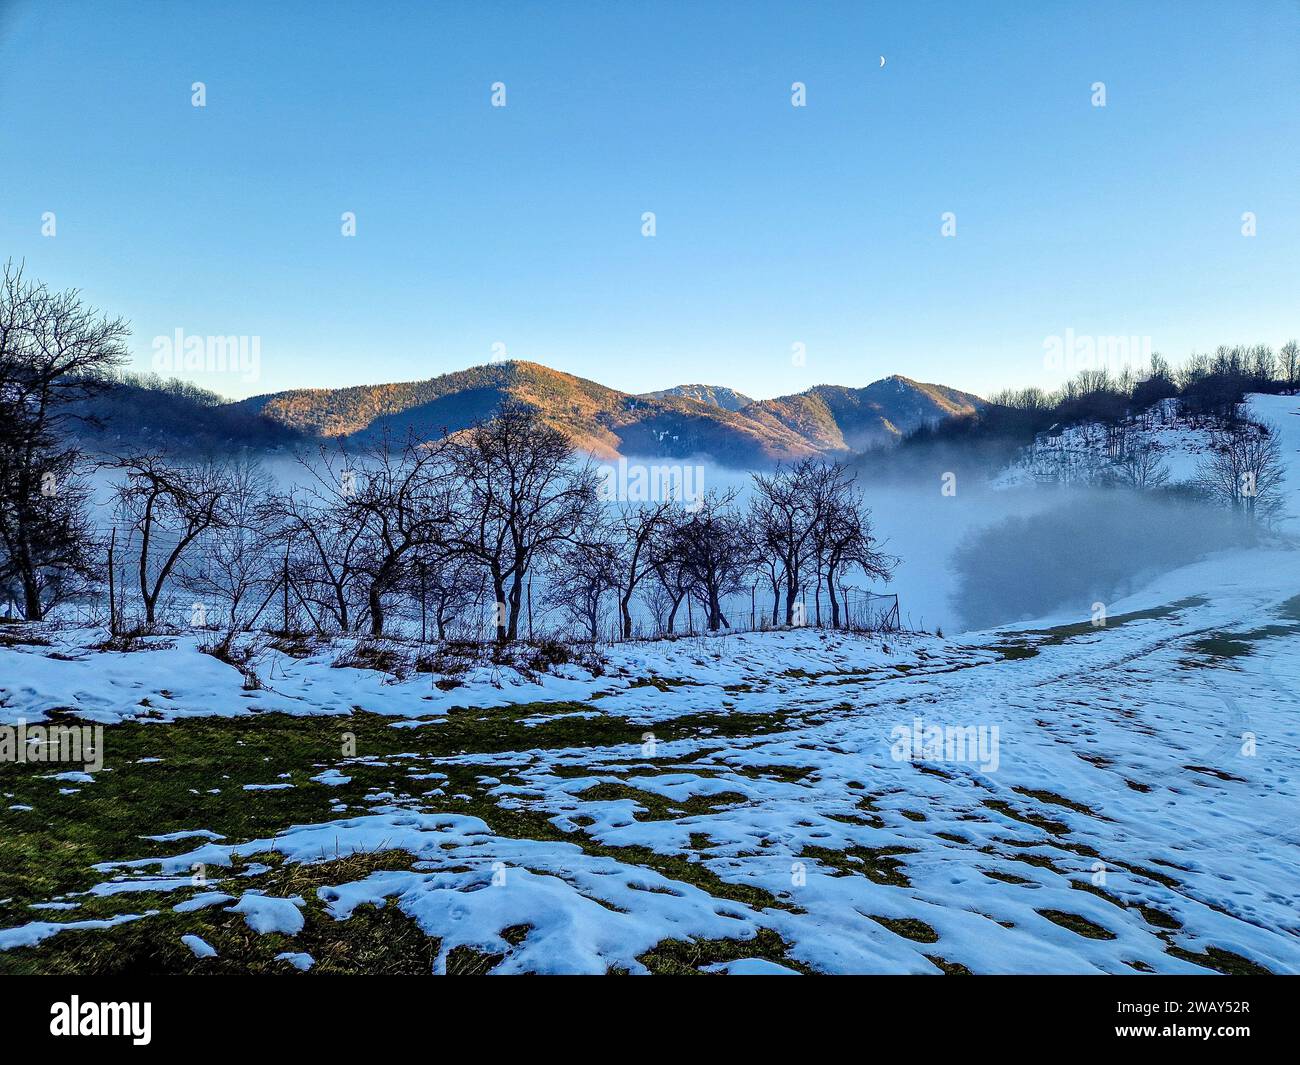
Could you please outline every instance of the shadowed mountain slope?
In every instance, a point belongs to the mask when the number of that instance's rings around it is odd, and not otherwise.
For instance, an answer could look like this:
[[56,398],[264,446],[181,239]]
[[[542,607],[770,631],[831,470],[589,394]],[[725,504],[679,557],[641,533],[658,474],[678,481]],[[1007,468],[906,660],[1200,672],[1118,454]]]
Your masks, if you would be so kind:
[[739,405],[746,397],[718,386],[684,386],[638,397],[532,362],[512,361],[483,365],[419,381],[328,389],[296,389],[190,411],[197,434],[205,418],[220,427],[220,436],[239,426],[255,427],[258,439],[249,444],[341,436],[367,438],[386,432],[399,436],[461,430],[487,417],[504,402],[523,403],[538,410],[546,422],[563,431],[577,446],[603,459],[619,456],[708,459],[735,467],[761,466],[815,454],[842,455],[876,442],[892,439],[918,425],[973,410],[979,399],[964,393],[895,376],[859,389],[821,385],[797,395]]

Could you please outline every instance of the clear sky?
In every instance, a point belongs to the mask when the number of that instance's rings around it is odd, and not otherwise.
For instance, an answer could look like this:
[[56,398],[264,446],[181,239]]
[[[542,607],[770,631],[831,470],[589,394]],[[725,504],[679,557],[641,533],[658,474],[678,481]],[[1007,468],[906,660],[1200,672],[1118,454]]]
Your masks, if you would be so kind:
[[[29,272],[131,320],[139,369],[149,369],[154,336],[175,334],[259,337],[260,380],[200,373],[191,379],[228,395],[428,377],[490,360],[494,348],[634,392],[701,380],[765,397],[825,382],[860,385],[894,372],[981,392],[1060,377],[1044,365],[1045,338],[1066,334],[1144,336],[1174,359],[1221,343],[1280,342],[1300,332],[1300,8],[1295,1],[824,3],[783,2],[223,3],[0,1],[0,257],[26,258]],[[791,107],[792,82],[805,82],[807,107]],[[356,237],[341,236],[342,212],[356,212]],[[491,107],[491,85],[506,84],[506,107]],[[941,236],[943,212],[956,214],[956,237]],[[206,84],[206,107],[191,106],[194,81]],[[1106,107],[1093,107],[1093,82],[1105,82]],[[656,236],[641,235],[645,211],[656,213]],[[1257,236],[1241,235],[1246,211],[1257,216]],[[41,235],[44,213],[55,213],[55,237]]]

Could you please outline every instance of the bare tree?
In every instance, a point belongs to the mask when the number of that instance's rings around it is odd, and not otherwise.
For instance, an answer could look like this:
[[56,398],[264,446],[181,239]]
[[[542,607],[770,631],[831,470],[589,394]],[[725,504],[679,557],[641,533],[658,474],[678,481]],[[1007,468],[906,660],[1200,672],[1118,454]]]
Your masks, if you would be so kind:
[[580,530],[597,503],[595,473],[590,464],[581,465],[574,460],[568,439],[558,430],[544,423],[533,409],[509,403],[491,420],[476,426],[451,442],[449,453],[459,485],[456,516],[447,543],[486,568],[497,606],[496,637],[499,642],[517,640],[524,579],[533,563],[554,554]]
[[625,573],[620,549],[619,528],[609,521],[596,521],[587,527],[573,542],[564,544],[558,553],[555,579],[552,584],[552,593],[571,620],[582,625],[587,635],[594,643],[598,638],[602,603],[608,594],[620,588],[620,580]]
[[250,609],[257,605],[261,593],[272,588],[278,575],[274,547],[274,529],[270,513],[272,481],[256,460],[242,459],[231,464],[227,471],[225,489],[219,504],[220,519],[213,527],[221,529],[218,537],[205,536],[203,540],[203,563],[198,573],[185,577],[186,587],[225,603],[229,612],[229,629],[233,631],[245,628],[251,623]]
[[772,596],[771,623],[773,627],[778,626],[781,601],[781,590],[786,577],[780,561],[776,556],[768,553],[762,540],[756,536],[753,526],[748,530],[750,537],[750,551],[755,571],[766,583]]
[[1255,379],[1261,385],[1267,385],[1275,379],[1277,371],[1277,361],[1273,351],[1267,344],[1257,344],[1248,349],[1246,357],[1248,375]]
[[476,562],[462,555],[448,554],[444,545],[438,543],[425,546],[417,551],[401,585],[402,589],[419,604],[422,621],[422,637],[427,636],[430,610],[438,640],[448,640],[454,619],[467,615],[472,607],[481,601],[486,589],[483,570]]
[[125,472],[125,481],[117,486],[119,514],[138,535],[138,584],[145,611],[145,626],[155,625],[157,605],[166,585],[185,553],[207,530],[224,527],[227,518],[223,508],[224,497],[230,489],[230,471],[212,462],[194,466],[173,465],[158,453],[148,453],[118,460],[114,465]]
[[25,618],[41,621],[58,590],[66,586],[68,576],[85,572],[90,528],[85,512],[87,496],[77,474],[81,461],[80,451],[66,438],[66,425],[77,417],[76,404],[105,387],[107,375],[125,359],[128,328],[122,319],[107,319],[84,305],[75,289],[55,294],[41,283],[25,279],[22,268],[9,261],[0,278],[0,579],[10,579],[21,591]]
[[795,621],[795,603],[810,565],[815,565],[817,552],[814,534],[819,520],[822,497],[817,490],[817,481],[824,475],[821,462],[809,458],[769,475],[753,474],[755,490],[750,512],[753,534],[764,550],[778,561],[784,576],[786,592],[785,623],[791,626]]
[[362,558],[365,548],[365,527],[353,521],[348,502],[356,490],[357,474],[345,449],[341,445],[332,450],[322,446],[317,460],[301,457],[299,461],[308,477],[297,490],[273,498],[271,511],[278,525],[277,534],[292,581],[305,588],[321,614],[321,622],[329,618],[341,632],[351,631],[354,614],[354,595],[362,577]]
[[1210,456],[1198,467],[1196,483],[1214,499],[1240,513],[1251,523],[1267,523],[1276,517],[1282,506],[1282,485],[1286,476],[1276,429],[1268,425],[1243,424],[1213,436]]
[[898,561],[882,551],[873,534],[870,511],[866,506],[861,492],[841,467],[823,479],[821,491],[824,497],[820,507],[820,517],[815,534],[820,568],[825,574],[831,610],[832,627],[840,628],[840,604],[837,592],[837,579],[847,570],[857,566],[868,579],[889,580]]
[[1169,482],[1170,472],[1163,460],[1160,450],[1150,443],[1138,442],[1129,442],[1112,468],[1112,474],[1116,482],[1125,487],[1141,491],[1163,487]]
[[434,548],[444,545],[444,532],[451,526],[453,490],[445,457],[447,440],[417,442],[413,437],[396,453],[386,439],[370,448],[361,459],[354,490],[344,498],[345,510],[352,523],[363,531],[355,569],[364,577],[371,636],[383,636],[385,618],[383,598],[401,583],[407,567],[417,552],[424,551],[427,559]]
[[1290,390],[1300,386],[1300,346],[1295,339],[1289,341],[1280,349],[1279,356],[1280,369],[1283,381]]
[[724,597],[738,590],[749,566],[745,520],[731,508],[736,494],[733,490],[721,495],[714,492],[706,493],[696,511],[683,513],[674,531],[682,567],[700,590],[706,609],[706,624],[709,631],[730,627],[722,608]]
[[617,558],[617,583],[620,617],[620,629],[623,639],[632,637],[633,624],[630,606],[638,588],[656,572],[655,540],[677,504],[670,499],[656,503],[627,505],[620,510],[615,521],[615,529],[618,535]]
[[652,602],[663,633],[671,636],[676,630],[676,619],[682,603],[696,588],[697,582],[686,562],[683,539],[679,534],[680,523],[688,516],[686,511],[671,510],[665,513],[665,520],[656,527],[650,542],[650,563],[655,579],[655,583]]

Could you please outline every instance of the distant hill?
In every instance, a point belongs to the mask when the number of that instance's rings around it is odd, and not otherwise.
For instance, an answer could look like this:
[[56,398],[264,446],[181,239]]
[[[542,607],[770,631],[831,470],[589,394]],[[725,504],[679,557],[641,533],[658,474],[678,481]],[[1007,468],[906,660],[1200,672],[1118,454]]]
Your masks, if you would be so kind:
[[655,399],[669,397],[685,398],[734,412],[740,410],[754,401],[749,397],[724,386],[718,386],[698,384],[687,384],[644,394],[644,398]]
[[293,447],[304,442],[306,437],[291,426],[230,402],[219,395],[180,381],[165,381],[152,375],[126,376],[113,382],[101,393],[75,406],[77,433],[85,447],[98,452],[120,454],[151,449],[187,452],[200,452],[245,447],[256,451]]
[[745,469],[810,455],[842,456],[877,442],[892,440],[916,426],[974,410],[982,401],[965,393],[896,376],[858,389],[821,385],[797,395],[756,402],[719,386],[684,386],[638,397],[531,362],[513,361],[483,365],[420,381],[330,389],[297,389],[224,404],[210,394],[176,385],[170,391],[123,384],[95,402],[104,417],[103,445],[137,439],[202,444],[223,440],[271,448],[329,437],[369,438],[385,432],[400,436],[461,430],[491,415],[504,401],[532,406],[579,447],[603,459],[619,456],[705,459]]
[[773,421],[796,432],[816,449],[823,452],[858,451],[877,443],[892,441],[923,425],[931,425],[946,418],[975,412],[984,403],[979,397],[943,386],[922,383],[895,374],[862,388],[819,385],[798,394],[757,402],[746,408],[745,415],[757,421]]
[[504,401],[522,402],[540,411],[545,421],[564,432],[580,448],[603,458],[625,455],[684,458],[697,455],[734,465],[763,464],[816,452],[797,432],[778,424],[757,424],[739,413],[680,396],[636,396],[530,362],[512,361],[484,365],[421,381],[330,390],[296,390],[251,398],[234,405],[248,413],[262,415],[303,433],[324,436],[370,436],[387,430],[392,433],[458,431],[488,416]]

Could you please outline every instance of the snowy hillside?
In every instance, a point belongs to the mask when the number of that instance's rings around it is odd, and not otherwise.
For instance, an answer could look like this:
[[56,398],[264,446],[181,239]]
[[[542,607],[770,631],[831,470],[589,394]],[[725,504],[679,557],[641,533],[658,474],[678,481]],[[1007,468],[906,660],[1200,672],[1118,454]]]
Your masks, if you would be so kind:
[[1248,416],[1254,421],[1272,426],[1277,432],[1283,458],[1287,471],[1284,496],[1290,521],[1284,523],[1284,528],[1294,533],[1300,525],[1300,396],[1253,395],[1248,397],[1247,408]]
[[[1086,423],[1039,435],[1031,446],[995,480],[996,487],[1009,488],[1047,482],[1084,486],[1102,483],[1113,468],[1111,458],[1112,433],[1100,424]],[[1123,432],[1126,447],[1150,448],[1157,454],[1173,485],[1193,482],[1198,468],[1211,451],[1212,429],[1179,416],[1177,399],[1168,399],[1156,405]],[[1250,394],[1241,412],[1251,421],[1277,428],[1287,464],[1300,471],[1300,396]],[[1289,476],[1287,488],[1288,508],[1293,517],[1300,514],[1300,478]]]

